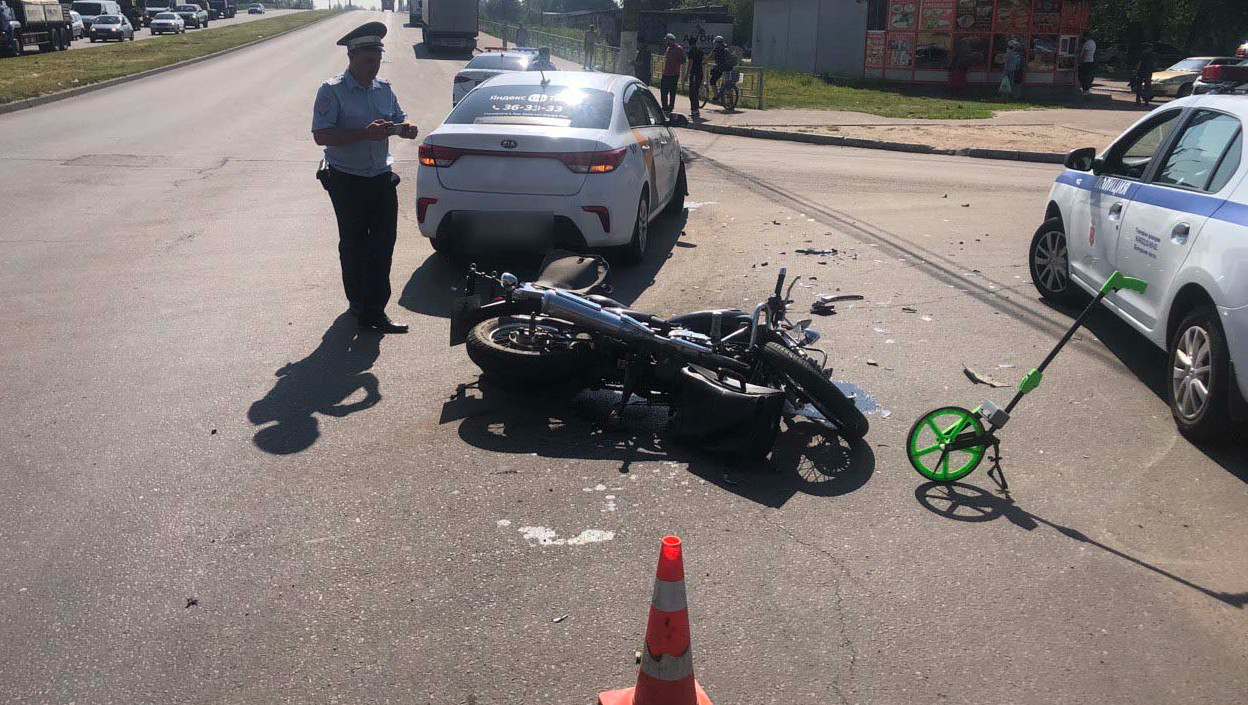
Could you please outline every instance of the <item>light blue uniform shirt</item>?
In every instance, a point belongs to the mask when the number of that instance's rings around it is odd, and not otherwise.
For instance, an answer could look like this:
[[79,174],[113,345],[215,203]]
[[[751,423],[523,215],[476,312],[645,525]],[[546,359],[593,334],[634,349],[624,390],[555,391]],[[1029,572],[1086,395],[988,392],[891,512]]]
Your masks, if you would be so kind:
[[[367,89],[355,79],[348,70],[324,82],[320,87],[315,101],[312,130],[336,127],[362,129],[379,118],[399,124],[406,121],[407,115],[401,108],[388,80],[374,79]],[[324,148],[325,161],[334,168],[353,175],[368,177],[390,172],[393,159],[389,151],[389,139],[383,141],[363,140],[344,146],[328,146]]]

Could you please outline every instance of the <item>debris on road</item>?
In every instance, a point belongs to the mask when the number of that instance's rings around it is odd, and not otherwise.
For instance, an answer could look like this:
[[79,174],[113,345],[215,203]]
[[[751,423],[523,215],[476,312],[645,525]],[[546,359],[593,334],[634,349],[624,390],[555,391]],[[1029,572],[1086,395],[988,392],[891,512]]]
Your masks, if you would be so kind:
[[902,311],[908,313],[918,313],[918,310],[914,308],[910,307],[902,307]]
[[822,316],[836,315],[835,303],[820,301],[813,302],[810,309],[810,313]]
[[187,598],[185,608],[189,608],[194,606],[198,606],[199,603],[197,598]]
[[1002,388],[1009,386],[985,375],[979,373],[971,368],[964,366],[963,370],[964,374],[969,380],[975,384],[981,384],[996,388]]
[[819,248],[800,248],[795,250],[795,253],[819,256],[834,256],[840,253],[838,250],[834,248],[825,249]]
[[823,295],[819,297],[819,301],[823,303],[832,303],[846,301],[857,301],[864,300],[863,295],[845,295]]
[[552,623],[559,623],[569,618],[571,614],[564,614],[564,615],[551,619]]
[[878,367],[879,365],[878,361],[874,360],[875,359],[868,358],[865,363],[869,366],[873,366]]

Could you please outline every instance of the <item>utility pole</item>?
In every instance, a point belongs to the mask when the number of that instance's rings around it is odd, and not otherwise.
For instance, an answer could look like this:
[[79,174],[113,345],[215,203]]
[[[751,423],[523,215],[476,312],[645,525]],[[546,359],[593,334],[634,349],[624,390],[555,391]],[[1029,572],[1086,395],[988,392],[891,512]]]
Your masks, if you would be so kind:
[[638,15],[640,8],[640,0],[623,0],[623,29],[621,33],[616,72],[620,74],[632,75],[638,47]]

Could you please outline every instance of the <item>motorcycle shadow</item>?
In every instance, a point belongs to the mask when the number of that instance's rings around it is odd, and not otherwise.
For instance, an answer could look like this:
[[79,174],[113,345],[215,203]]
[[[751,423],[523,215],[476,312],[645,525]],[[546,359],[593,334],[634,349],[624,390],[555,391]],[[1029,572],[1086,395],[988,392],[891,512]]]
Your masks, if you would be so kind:
[[629,405],[618,425],[607,427],[608,410],[620,399],[618,393],[603,391],[537,394],[506,389],[481,378],[477,383],[459,385],[443,406],[439,424],[459,422],[458,434],[468,445],[492,452],[536,455],[549,458],[618,461],[620,474],[628,474],[636,463],[665,461],[685,463],[690,473],[735,495],[774,509],[782,506],[798,493],[831,498],[862,488],[875,472],[875,454],[865,442],[847,442],[823,424],[796,419],[785,423],[769,457],[765,460],[745,461],[713,446],[702,447],[670,438],[665,431],[668,410],[660,406]]

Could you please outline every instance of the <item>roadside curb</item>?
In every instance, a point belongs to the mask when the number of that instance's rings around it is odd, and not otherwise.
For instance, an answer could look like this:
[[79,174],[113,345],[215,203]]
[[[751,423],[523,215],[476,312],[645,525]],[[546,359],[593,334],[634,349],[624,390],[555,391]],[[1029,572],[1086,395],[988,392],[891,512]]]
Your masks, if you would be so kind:
[[1066,155],[1061,153],[969,148],[950,149],[933,147],[928,145],[871,140],[855,138],[776,131],[752,128],[690,123],[687,128],[716,134],[833,146],[861,148],[911,153],[966,157],[1039,163],[1062,164]]
[[216,58],[269,41],[297,31],[302,30],[337,16],[333,14],[313,21],[266,37],[210,54],[137,73],[106,80],[101,82],[57,92],[33,98],[20,99],[9,103],[0,104],[0,115],[36,107],[123,84]]

